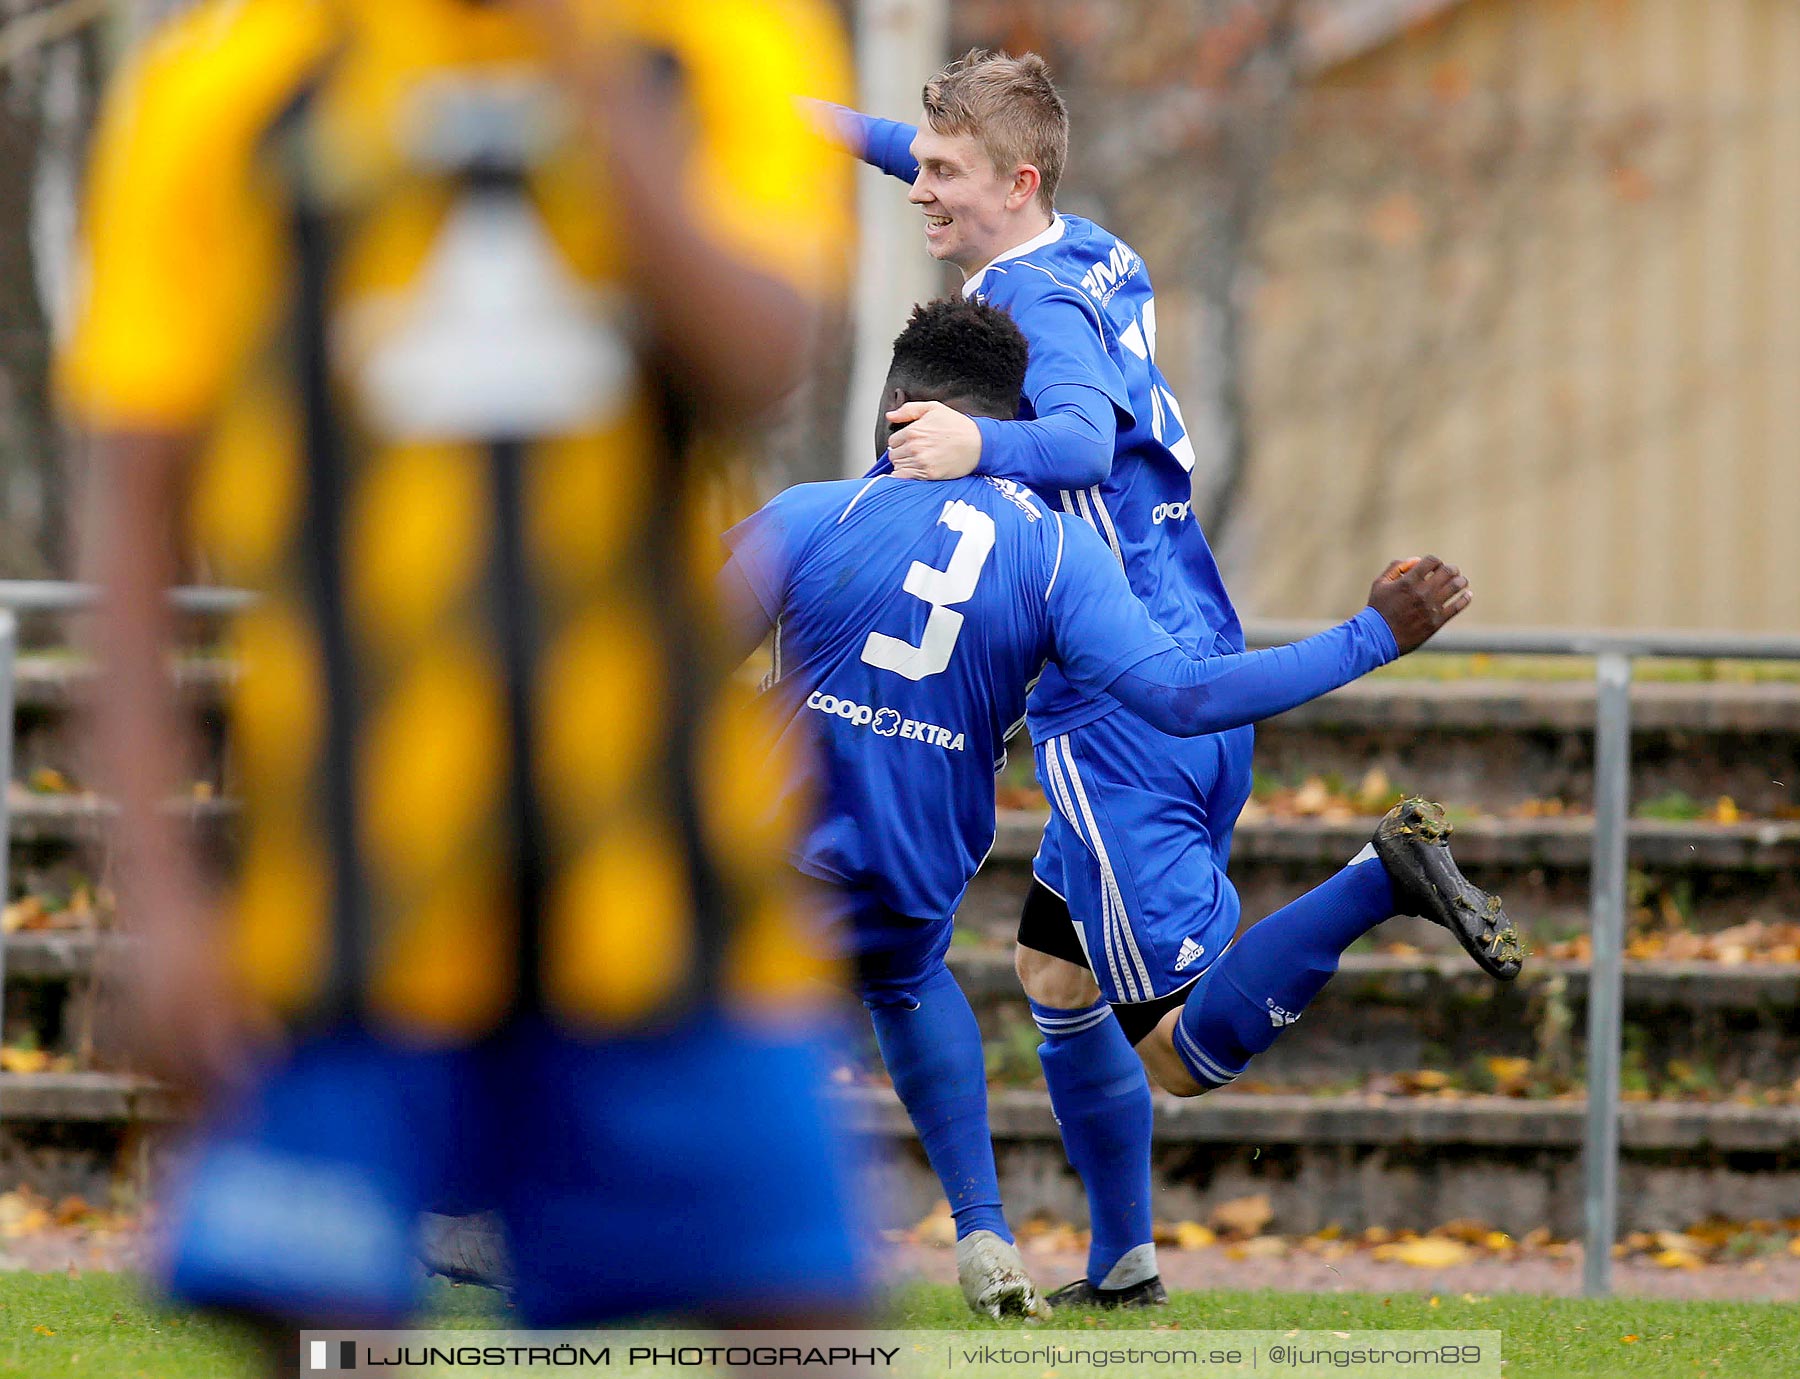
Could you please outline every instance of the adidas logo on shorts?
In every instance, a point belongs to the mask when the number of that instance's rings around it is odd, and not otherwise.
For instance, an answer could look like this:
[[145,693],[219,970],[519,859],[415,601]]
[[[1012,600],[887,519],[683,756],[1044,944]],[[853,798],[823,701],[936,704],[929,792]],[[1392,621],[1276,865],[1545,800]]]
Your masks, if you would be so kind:
[[1184,939],[1178,952],[1174,967],[1176,971],[1183,971],[1204,955],[1205,951],[1204,946],[1197,944],[1191,937]]

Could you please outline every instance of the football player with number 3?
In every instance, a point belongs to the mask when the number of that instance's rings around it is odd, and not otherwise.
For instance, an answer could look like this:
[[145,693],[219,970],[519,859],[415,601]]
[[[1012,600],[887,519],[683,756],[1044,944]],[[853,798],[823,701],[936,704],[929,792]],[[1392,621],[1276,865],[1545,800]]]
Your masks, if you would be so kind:
[[[1151,1235],[1151,1097],[1145,1067],[1168,1090],[1188,1094],[1227,1082],[1322,985],[1343,946],[1395,911],[1419,913],[1448,924],[1495,976],[1517,975],[1496,907],[1473,922],[1459,905],[1477,893],[1449,865],[1441,810],[1384,822],[1387,869],[1367,850],[1324,886],[1260,923],[1235,946],[1257,969],[1249,980],[1212,979],[1239,926],[1240,902],[1225,873],[1235,821],[1250,792],[1251,724],[1294,702],[1278,682],[1207,736],[1177,742],[1117,693],[1097,694],[1053,661],[1028,702],[1038,775],[1052,808],[1020,925],[1016,966],[1044,1040],[1039,1056],[1069,1158],[1087,1190],[1093,1234],[1086,1277],[1049,1296],[1052,1303],[1147,1305],[1165,1300]],[[1194,657],[1235,657],[1244,651],[1243,631],[1191,506],[1192,449],[1175,396],[1156,365],[1157,308],[1144,261],[1125,243],[1092,221],[1056,212],[1054,198],[1069,147],[1067,110],[1041,58],[970,51],[926,83],[919,127],[823,105],[816,113],[862,159],[911,183],[910,201],[922,210],[928,252],[962,271],[964,296],[1007,308],[1031,345],[1019,419],[970,418],[937,401],[911,400],[888,410],[894,475],[943,481],[977,473],[1022,484],[1096,533],[1153,619]],[[1276,922],[1305,906],[1303,924]]]
[[[1005,739],[1025,709],[1026,687],[1046,661],[1080,694],[1113,696],[1159,734],[1215,734],[1307,701],[1415,648],[1468,603],[1466,579],[1434,558],[1389,566],[1358,615],[1312,639],[1265,651],[1185,647],[1150,619],[1104,539],[1011,480],[981,474],[931,485],[900,480],[884,471],[867,480],[805,485],[784,493],[730,533],[720,604],[734,610],[735,648],[747,651],[778,626],[772,688],[784,734],[818,746],[826,783],[824,806],[794,859],[801,872],[830,883],[845,896],[847,940],[886,1065],[944,1187],[957,1224],[959,1273],[970,1307],[991,1315],[1036,1314],[1039,1303],[1001,1212],[977,1022],[945,962],[955,911],[995,836],[993,772],[1003,761]],[[1026,342],[1003,310],[956,297],[919,308],[896,343],[885,403],[892,410],[926,404],[989,420],[1013,417],[1026,373]],[[1289,934],[1283,953],[1304,952],[1315,991],[1358,930],[1303,900],[1258,927]],[[1208,966],[1211,993],[1242,992],[1296,1014],[1311,993],[1269,971],[1250,943]],[[1140,1047],[1169,1090],[1192,1095],[1210,1086],[1182,1072],[1176,1032],[1146,1029]],[[1210,996],[1194,1016],[1208,1061],[1248,1057],[1225,1023],[1237,1009]],[[1379,862],[1356,883],[1385,895],[1389,886]],[[1114,1023],[1103,1002],[1078,1019]]]

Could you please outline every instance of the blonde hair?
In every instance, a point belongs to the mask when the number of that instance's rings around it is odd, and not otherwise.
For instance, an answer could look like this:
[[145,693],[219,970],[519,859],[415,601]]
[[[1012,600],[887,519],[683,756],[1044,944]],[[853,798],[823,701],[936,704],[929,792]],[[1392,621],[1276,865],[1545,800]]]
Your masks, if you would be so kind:
[[923,88],[923,108],[932,131],[944,135],[972,135],[980,143],[996,170],[1006,175],[1023,162],[1036,167],[1042,177],[1037,197],[1046,212],[1054,210],[1054,197],[1068,157],[1068,109],[1053,83],[1045,59],[1032,52],[1016,57],[983,49],[971,49],[941,70]]

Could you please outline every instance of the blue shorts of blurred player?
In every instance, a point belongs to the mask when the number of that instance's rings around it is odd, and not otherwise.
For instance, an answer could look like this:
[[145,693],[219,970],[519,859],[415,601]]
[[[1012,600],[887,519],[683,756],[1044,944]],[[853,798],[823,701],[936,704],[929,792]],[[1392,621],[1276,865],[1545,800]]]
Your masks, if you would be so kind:
[[164,1278],[178,1301],[255,1315],[369,1325],[396,1324],[415,1309],[421,1277],[413,1252],[419,1213],[460,1203],[498,1211],[509,1235],[520,1321],[535,1326],[594,1324],[630,1316],[679,1313],[725,1323],[850,1315],[869,1302],[873,1273],[860,1220],[858,1171],[823,1093],[834,1047],[817,1029],[774,1028],[704,1011],[669,1029],[583,1040],[539,1021],[521,1020],[476,1047],[448,1050],[409,1049],[352,1026],[305,1037],[203,1126],[172,1185],[162,1246]]

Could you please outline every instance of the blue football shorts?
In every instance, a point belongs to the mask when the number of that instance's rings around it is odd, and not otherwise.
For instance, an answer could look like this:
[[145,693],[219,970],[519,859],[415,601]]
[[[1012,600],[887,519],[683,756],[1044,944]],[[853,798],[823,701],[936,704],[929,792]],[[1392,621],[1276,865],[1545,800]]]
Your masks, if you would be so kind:
[[851,963],[856,993],[866,1006],[919,1006],[916,990],[942,968],[954,934],[954,916],[923,919],[899,914],[868,893],[845,892],[840,899],[839,917],[833,927],[831,942]]
[[837,1046],[820,1028],[781,1030],[704,1012],[663,1031],[585,1039],[523,1019],[477,1047],[448,1050],[406,1048],[355,1027],[305,1037],[198,1131],[173,1180],[158,1254],[169,1291],[181,1302],[286,1318],[391,1326],[413,1313],[422,1279],[413,1247],[420,1212],[496,1209],[504,1220],[515,1269],[515,1304],[524,1325],[563,1326],[674,1312],[729,1320],[851,1310],[867,1305],[874,1280],[859,1203],[864,1185],[849,1137],[823,1094]]
[[1104,997],[1113,1004],[1136,1004],[1171,995],[1204,973],[1236,934],[1240,911],[1239,896],[1226,875],[1233,830],[1251,789],[1252,728],[1191,738],[1165,736],[1129,712],[1120,711],[1034,745],[1035,768],[1052,812],[1033,866],[1036,879],[1065,900]]

